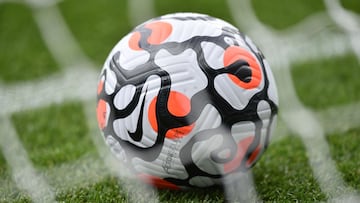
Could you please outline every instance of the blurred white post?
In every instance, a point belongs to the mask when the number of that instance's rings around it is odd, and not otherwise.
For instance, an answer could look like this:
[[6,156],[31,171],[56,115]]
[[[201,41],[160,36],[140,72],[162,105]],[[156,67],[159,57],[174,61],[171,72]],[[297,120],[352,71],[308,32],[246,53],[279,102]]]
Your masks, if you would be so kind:
[[132,26],[135,26],[141,23],[154,17],[155,17],[155,11],[154,4],[153,0],[128,0],[128,6],[129,18]]
[[0,118],[0,148],[9,167],[12,175],[13,180],[18,188],[28,194],[33,202],[55,202],[55,198],[54,189],[48,184],[43,176],[34,168],[32,163],[29,159],[26,151],[18,137],[17,133],[7,115]]
[[249,203],[258,202],[260,201],[257,196],[256,190],[254,186],[252,173],[250,169],[249,171],[245,172],[236,172],[229,174],[224,177],[223,184],[224,187],[225,197],[224,197],[227,202],[234,202]]

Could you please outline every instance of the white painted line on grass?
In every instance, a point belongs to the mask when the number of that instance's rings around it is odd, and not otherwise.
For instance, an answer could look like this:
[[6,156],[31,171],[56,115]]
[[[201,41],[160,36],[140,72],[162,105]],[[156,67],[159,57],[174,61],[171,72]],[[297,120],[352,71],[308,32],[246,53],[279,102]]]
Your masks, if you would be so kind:
[[96,83],[98,77],[98,73],[92,69],[76,67],[77,68],[69,68],[65,70],[63,74],[53,75],[36,81],[24,82],[20,82],[16,84],[0,86],[0,105],[7,108],[0,108],[0,115],[5,115],[24,110],[43,107],[55,103],[62,103],[71,100],[75,100],[86,101],[95,97],[96,93]]
[[55,197],[53,188],[49,185],[47,183],[43,176],[36,171],[28,157],[26,151],[22,145],[13,126],[10,121],[8,117],[0,117],[0,146],[5,159],[11,170],[12,177],[18,188],[28,194],[34,202],[55,202]]
[[[105,143],[105,140],[98,126],[96,118],[96,111],[95,113],[96,106],[95,97],[85,103],[84,104],[84,111],[87,119],[88,133],[91,138],[93,143],[96,148],[99,155],[104,161],[104,163],[112,174],[117,176],[121,175],[122,176],[127,177],[129,174],[128,170],[122,166],[116,158],[111,154],[110,149]],[[123,173],[119,173],[119,171],[121,172]]]
[[[56,5],[49,5],[46,7],[34,6],[34,0],[31,1],[27,1],[33,9],[33,15],[38,26],[43,39],[49,50],[52,54],[59,66],[63,68],[71,67],[78,64],[88,64],[89,67],[93,65],[84,53],[69,29],[60,12]],[[38,3],[42,4],[48,1],[39,1]]]
[[101,158],[93,154],[89,154],[81,157],[74,161],[68,163],[64,163],[55,167],[42,171],[40,172],[56,190],[58,194],[58,192],[67,192],[75,188],[85,187],[89,185],[97,183],[101,181],[110,176],[109,171]]
[[[236,22],[240,25],[244,26],[251,36],[263,49],[273,68],[279,90],[280,106],[281,110],[280,115],[290,130],[294,132],[300,136],[305,146],[309,162],[315,177],[319,184],[321,189],[328,198],[343,196],[350,198],[357,198],[356,191],[349,187],[345,184],[336,168],[335,162],[331,159],[330,152],[326,141],[324,132],[322,127],[314,114],[302,105],[295,92],[290,72],[290,62],[288,58],[288,53],[292,46],[286,46],[286,44],[294,44],[290,41],[282,41],[284,36],[280,32],[276,32],[264,25],[257,19],[250,4],[250,1],[243,1],[229,0],[228,3]],[[243,12],[236,12],[240,7]],[[302,42],[308,39],[297,39]],[[275,52],[277,54],[267,54]],[[292,39],[287,37],[287,40]],[[298,47],[292,47],[295,49]]]
[[155,189],[145,184],[140,182],[135,176],[135,175],[130,172],[128,168],[117,159],[116,159],[114,155],[110,153],[109,147],[105,143],[105,141],[98,127],[96,119],[95,112],[96,103],[93,99],[89,102],[85,103],[85,108],[84,108],[89,130],[90,137],[91,137],[94,144],[95,145],[100,156],[103,159],[106,166],[113,176],[117,177],[120,182],[125,182],[125,184],[122,184],[121,188],[126,191],[126,195],[129,201],[134,203],[141,202],[155,202],[153,203],[159,202]]
[[227,175],[224,179],[224,186],[225,200],[228,202],[244,202],[248,203],[257,202],[261,202],[257,194],[257,192],[254,185],[252,172],[250,170],[246,172],[235,172]]
[[[103,159],[96,155],[92,154],[87,154],[74,161],[65,163],[49,168],[42,170],[38,170],[37,173],[38,174],[46,179],[49,185],[53,186],[57,194],[69,192],[74,189],[87,187],[86,186],[101,182],[111,175],[108,168],[104,163]],[[14,201],[14,194],[21,193],[14,182],[10,177],[6,177],[0,180],[0,202],[10,202]]]
[[132,26],[135,26],[141,23],[154,17],[155,17],[156,14],[154,6],[154,0],[129,0],[127,1],[128,7],[128,11],[130,22]]
[[323,126],[326,132],[326,133],[345,132],[355,128],[359,128],[360,126],[360,102],[350,104],[332,107],[318,112],[316,113],[322,126]]
[[22,192],[17,188],[17,187],[10,175],[9,176],[6,172],[5,174],[5,178],[4,175],[1,180],[0,178],[0,202],[9,202],[14,201],[14,194],[18,194]]
[[[355,103],[343,105],[340,105],[327,108],[320,111],[316,111],[312,110],[314,114],[323,128],[325,135],[328,136],[335,133],[345,133],[352,129],[359,128],[360,126],[360,103],[359,102]],[[271,141],[274,142],[281,140],[282,138],[291,134],[289,129],[286,125],[282,118],[279,118],[277,124],[277,128]]]
[[[15,112],[42,107],[55,103],[61,103],[71,100],[84,101],[90,134],[100,154],[104,159],[107,168],[122,179],[129,177],[124,173],[119,173],[119,164],[109,153],[102,139],[96,123],[94,111],[95,103],[96,84],[98,73],[89,67],[93,66],[81,49],[55,4],[60,1],[29,0],[25,2],[33,8],[33,13],[45,43],[61,68],[65,69],[63,73],[50,76],[38,81],[23,82],[15,84],[0,86],[0,103],[4,108],[0,108],[0,138],[8,142],[0,142],[5,157],[15,168],[12,173],[17,186],[21,189],[29,192],[34,201],[42,201],[41,196],[31,186],[31,181],[27,183],[26,178],[32,177],[36,184],[39,182],[40,193],[50,192],[44,196],[50,200],[54,199],[53,189],[45,182],[44,176],[57,187],[64,190],[72,185],[80,185],[100,181],[108,172],[104,170],[104,174],[93,174],[102,170],[102,161],[91,158],[84,160],[80,159],[68,165],[63,165],[58,168],[46,170],[41,176],[32,166],[7,116]],[[291,84],[290,89],[282,91],[294,101],[294,106],[287,106],[282,98],[281,108],[289,108],[281,115],[286,119],[295,115],[290,110],[294,109],[299,115],[286,123],[293,131],[298,132],[302,137],[310,158],[309,161],[319,182],[322,189],[327,195],[335,190],[334,186],[340,186],[334,194],[338,194],[342,191],[350,191],[350,195],[340,196],[338,200],[346,200],[346,198],[357,200],[353,190],[346,187],[336,170],[335,165],[329,156],[329,150],[324,137],[324,133],[318,121],[324,126],[326,131],[345,130],[359,125],[359,113],[355,114],[352,108],[360,109],[357,103],[342,107],[336,107],[319,113],[319,120],[307,109],[302,107],[293,90],[290,75],[279,70],[289,68],[290,63],[340,55],[350,52],[352,46],[347,40],[345,35],[328,33],[329,19],[322,14],[313,16],[288,30],[277,32],[263,25],[257,21],[248,2],[233,1],[229,0],[230,8],[236,22],[244,27],[265,52],[265,56],[274,61],[277,76],[290,78],[280,82],[281,87]],[[155,16],[154,1],[128,0],[130,20],[133,25]],[[300,30],[313,30],[314,26],[318,30],[314,37],[308,35]],[[158,201],[154,191],[142,190],[149,195],[150,200]],[[136,202],[136,196],[129,186],[130,200]],[[301,126],[315,127],[308,135]],[[342,122],[335,125],[331,119],[336,117],[336,113]],[[55,173],[66,174],[69,170],[73,172],[64,177],[63,181]],[[20,148],[20,154],[7,155],[14,149]],[[0,0],[0,3],[13,2],[21,2],[16,0]],[[18,161],[26,163],[21,169],[17,165]],[[335,6],[332,10],[334,17],[339,8]],[[89,171],[82,171],[81,166],[89,166]],[[323,28],[316,27],[317,22],[322,22]],[[350,35],[357,41],[360,35]],[[84,181],[86,177],[92,178],[90,182]],[[333,2],[328,1],[328,7],[332,6]],[[334,177],[334,181],[330,180],[328,176]],[[241,5],[241,14],[237,11]],[[342,128],[348,123],[348,128]],[[20,157],[21,153],[26,155]],[[271,53],[278,53],[272,56]],[[242,18],[247,18],[243,22]],[[317,38],[319,32],[321,36]]]
[[324,2],[330,17],[337,25],[339,27],[347,34],[351,42],[352,48],[358,59],[359,64],[360,62],[360,16],[357,14],[353,12],[347,10],[342,7],[340,2],[338,1],[340,0],[324,0]]

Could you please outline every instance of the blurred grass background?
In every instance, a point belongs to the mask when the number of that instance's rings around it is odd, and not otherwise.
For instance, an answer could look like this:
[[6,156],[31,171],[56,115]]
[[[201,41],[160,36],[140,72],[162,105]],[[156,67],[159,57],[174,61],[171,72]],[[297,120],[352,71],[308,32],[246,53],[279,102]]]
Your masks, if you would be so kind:
[[[11,115],[11,119],[21,140],[35,167],[41,171],[47,171],[65,164],[70,164],[86,156],[99,159],[95,148],[90,137],[82,103],[77,101],[67,101],[62,104],[54,104],[50,106],[17,112]],[[56,62],[44,42],[32,14],[32,8],[22,3],[5,2],[0,4],[0,85],[10,85],[26,81],[30,82],[40,80],[56,73],[61,73],[62,69]],[[300,139],[292,134],[288,134],[283,138],[271,144],[267,151],[254,168],[255,185],[260,198],[266,201],[288,202],[293,201],[310,202],[326,200],[313,175],[307,159],[306,151]],[[133,27],[130,23],[127,1],[104,0],[100,1],[87,1],[63,0],[56,3],[75,38],[84,52],[96,65],[99,72],[110,50]],[[360,98],[360,71],[359,62],[351,52],[338,57],[324,58],[294,64],[291,71],[297,93],[301,101],[316,112],[340,105],[359,102]],[[305,0],[301,1],[291,0],[286,1],[276,0],[271,1],[261,0],[253,0],[252,5],[260,21],[277,30],[284,30],[315,13],[326,11],[322,1]],[[334,132],[326,136],[333,157],[346,183],[360,191],[360,147],[360,127],[344,132]],[[100,181],[92,181],[62,190],[56,191],[56,200],[67,202],[126,202],[126,195],[121,186],[122,182],[111,176],[106,176]],[[178,0],[173,1],[155,0],[154,4],[156,15],[184,11],[205,13],[235,23],[226,1],[200,0],[186,2]],[[161,202],[222,202],[224,198],[221,188],[212,188],[208,190],[176,191],[159,190],[159,198]],[[29,196],[15,188],[10,191],[0,190],[0,202],[30,202]],[[2,154],[0,152],[0,180],[11,185],[10,170]],[[360,1],[343,0],[342,5],[360,15]],[[334,32],[340,32],[334,24]]]

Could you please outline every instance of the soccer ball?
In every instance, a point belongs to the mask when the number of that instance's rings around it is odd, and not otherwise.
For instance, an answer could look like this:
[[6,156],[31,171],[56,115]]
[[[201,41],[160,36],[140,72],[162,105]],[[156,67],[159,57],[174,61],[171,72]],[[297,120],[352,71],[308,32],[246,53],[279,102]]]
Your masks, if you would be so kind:
[[111,151],[141,179],[158,187],[177,189],[193,187],[204,187],[221,184],[224,177],[234,172],[245,171],[252,167],[266,148],[275,125],[278,105],[278,101],[276,85],[269,65],[260,51],[249,38],[232,25],[224,21],[207,15],[192,13],[174,13],[152,19],[138,26],[118,42],[107,58],[100,75],[97,91],[97,114],[98,124]]

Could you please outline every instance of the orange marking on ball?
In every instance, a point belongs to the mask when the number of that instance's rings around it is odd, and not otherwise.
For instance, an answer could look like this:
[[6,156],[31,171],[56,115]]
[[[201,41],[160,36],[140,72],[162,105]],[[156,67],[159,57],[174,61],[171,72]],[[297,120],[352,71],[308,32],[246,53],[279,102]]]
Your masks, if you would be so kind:
[[128,43],[130,48],[133,50],[140,51],[138,50],[142,50],[142,49],[139,45],[139,44],[141,37],[141,33],[139,32],[133,32],[131,36]]
[[[169,95],[168,102],[167,101],[168,111],[173,115],[179,117],[183,117],[189,114],[191,110],[191,102],[189,98],[185,95],[179,92],[175,91],[171,91]],[[181,127],[168,130],[165,136],[170,139],[173,139],[180,138],[189,134],[195,125],[193,124],[190,125]],[[156,105],[157,97],[155,97],[151,102],[149,106],[148,115],[148,117],[150,124],[154,131],[158,132],[157,120],[156,115]]]
[[155,132],[158,132],[157,120],[156,115],[156,105],[157,97],[154,97],[149,106],[148,113],[148,119],[150,123],[151,126]]
[[140,179],[144,182],[148,184],[152,185],[158,188],[159,189],[168,189],[179,190],[180,188],[176,185],[170,182],[155,176],[150,175],[141,173],[137,175],[139,179]]
[[147,40],[149,44],[157,45],[160,44],[169,37],[172,31],[172,26],[170,23],[159,21],[155,21],[157,22],[152,22],[144,26],[147,28],[151,29],[153,31]]
[[106,127],[107,123],[106,116],[107,112],[106,101],[105,101],[101,99],[100,99],[97,105],[97,109],[96,110],[97,114],[97,118],[98,124],[100,129],[104,129]]
[[252,165],[250,164],[253,164],[256,159],[261,151],[261,150],[260,146],[257,146],[256,148],[252,153],[246,163],[246,164],[248,167]]
[[191,102],[189,98],[183,94],[179,92],[175,91],[171,91],[169,96],[168,103],[168,109],[171,114],[175,116],[181,117],[185,116],[190,113],[191,109]]
[[227,173],[231,172],[239,167],[241,163],[245,156],[246,152],[253,141],[254,137],[252,136],[250,136],[242,140],[238,143],[238,146],[237,151],[235,157],[230,161],[224,164],[224,172]]
[[243,48],[236,46],[229,46],[225,51],[223,59],[224,66],[228,66],[238,60],[242,60],[246,61],[249,65],[252,71],[251,80],[250,82],[244,82],[234,75],[230,74],[228,74],[229,78],[236,84],[241,87],[246,89],[250,89],[258,87],[261,81],[262,76],[261,74],[261,70],[260,66],[257,61],[251,53],[247,50]]
[[176,139],[181,138],[187,135],[191,132],[195,125],[196,124],[192,124],[190,125],[177,128],[171,129],[168,130],[165,136],[166,137],[170,139]]
[[101,95],[100,94],[103,89],[104,85],[104,81],[102,79],[98,84],[97,91],[97,95]]

